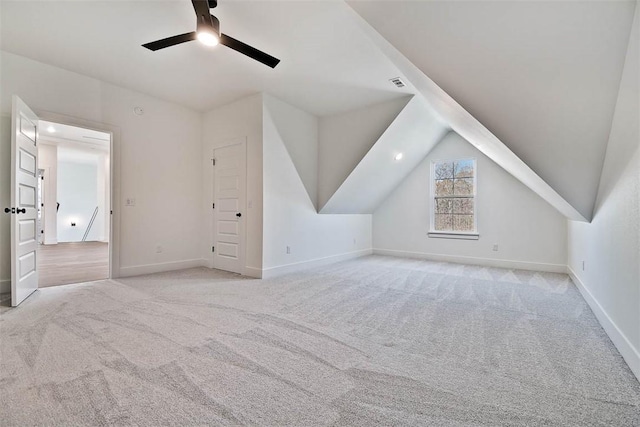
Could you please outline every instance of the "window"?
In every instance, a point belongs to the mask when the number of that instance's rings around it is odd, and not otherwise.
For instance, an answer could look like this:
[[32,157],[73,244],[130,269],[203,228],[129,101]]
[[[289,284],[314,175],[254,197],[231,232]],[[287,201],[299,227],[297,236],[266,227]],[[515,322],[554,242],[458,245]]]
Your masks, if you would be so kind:
[[443,237],[437,234],[444,234],[477,236],[475,209],[476,187],[476,159],[449,160],[432,162],[432,200],[431,231],[429,235],[433,237]]

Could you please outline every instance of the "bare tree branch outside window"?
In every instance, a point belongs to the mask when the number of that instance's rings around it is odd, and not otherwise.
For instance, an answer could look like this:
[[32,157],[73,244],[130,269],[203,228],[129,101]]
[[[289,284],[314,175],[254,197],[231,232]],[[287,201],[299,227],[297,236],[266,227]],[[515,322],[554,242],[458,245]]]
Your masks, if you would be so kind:
[[475,232],[475,223],[474,219],[475,211],[475,160],[463,160],[440,162],[434,164],[434,227],[436,231]]

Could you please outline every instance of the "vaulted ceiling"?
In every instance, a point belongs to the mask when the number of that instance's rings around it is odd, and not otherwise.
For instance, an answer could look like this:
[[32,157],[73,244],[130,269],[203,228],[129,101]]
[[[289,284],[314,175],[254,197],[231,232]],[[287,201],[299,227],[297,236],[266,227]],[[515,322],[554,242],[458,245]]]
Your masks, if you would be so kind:
[[[196,22],[190,1],[5,1],[0,2],[0,47],[7,51],[181,104],[204,112],[255,92],[265,91],[318,116],[340,113],[412,94],[421,94],[429,102],[438,104],[452,128],[478,147],[490,147],[496,161],[570,218],[590,218],[597,190],[635,6],[634,1],[348,1],[244,1],[220,0],[214,14],[220,19],[222,31],[282,59],[281,64],[273,70],[220,45],[210,50],[198,43],[189,43],[153,53],[139,46],[152,40],[193,30]],[[408,87],[397,89],[387,79],[398,76],[408,78]]]
[[381,35],[498,138],[585,217],[590,218],[596,196],[634,12],[635,1],[349,1],[350,5]]

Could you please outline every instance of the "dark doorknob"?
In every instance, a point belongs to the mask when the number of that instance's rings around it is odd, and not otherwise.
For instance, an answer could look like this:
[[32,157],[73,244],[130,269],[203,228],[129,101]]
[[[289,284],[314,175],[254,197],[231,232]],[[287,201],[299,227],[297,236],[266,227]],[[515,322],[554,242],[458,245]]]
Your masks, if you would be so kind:
[[26,208],[21,208],[23,209],[17,208],[16,210],[16,214],[25,213],[26,213]]
[[243,215],[240,213],[236,213],[237,218],[238,217],[241,217]]
[[6,213],[15,213],[15,208],[5,208],[4,211]]

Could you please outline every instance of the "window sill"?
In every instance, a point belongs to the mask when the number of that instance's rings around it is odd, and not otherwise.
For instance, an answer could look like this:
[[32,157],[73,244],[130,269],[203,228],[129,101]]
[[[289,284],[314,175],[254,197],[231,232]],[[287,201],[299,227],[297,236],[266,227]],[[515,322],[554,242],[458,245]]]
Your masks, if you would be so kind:
[[469,233],[449,232],[435,231],[431,231],[427,233],[429,238],[440,238],[451,239],[474,240],[479,240],[479,233]]

